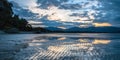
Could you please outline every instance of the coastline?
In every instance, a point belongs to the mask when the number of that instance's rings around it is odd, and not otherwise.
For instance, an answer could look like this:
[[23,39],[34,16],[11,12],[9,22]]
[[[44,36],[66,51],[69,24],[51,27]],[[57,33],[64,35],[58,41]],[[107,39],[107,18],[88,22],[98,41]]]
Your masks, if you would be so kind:
[[[8,33],[1,30],[0,29],[0,34],[52,34],[50,33],[54,34],[59,33],[57,34],[64,33],[92,33],[90,34],[99,33],[100,34],[104,33],[108,34],[106,33],[112,33],[110,32],[41,32],[37,33],[34,31],[20,31],[16,33]],[[112,34],[120,34],[120,32],[116,32],[116,33],[113,32]]]
[[0,30],[0,34],[7,34],[5,32]]

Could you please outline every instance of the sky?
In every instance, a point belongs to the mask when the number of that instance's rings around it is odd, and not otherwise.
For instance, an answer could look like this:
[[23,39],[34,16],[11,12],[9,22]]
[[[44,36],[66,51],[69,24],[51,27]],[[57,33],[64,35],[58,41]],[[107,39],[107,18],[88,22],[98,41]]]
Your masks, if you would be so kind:
[[48,27],[57,27],[62,28],[79,27],[89,27],[93,26],[96,27],[113,26],[119,27],[120,25],[120,19],[119,21],[120,17],[120,7],[119,9],[120,5],[120,0],[9,0],[12,4],[13,2],[13,7],[14,13],[19,15],[22,18],[24,18],[28,20],[30,24],[33,24],[33,26]]

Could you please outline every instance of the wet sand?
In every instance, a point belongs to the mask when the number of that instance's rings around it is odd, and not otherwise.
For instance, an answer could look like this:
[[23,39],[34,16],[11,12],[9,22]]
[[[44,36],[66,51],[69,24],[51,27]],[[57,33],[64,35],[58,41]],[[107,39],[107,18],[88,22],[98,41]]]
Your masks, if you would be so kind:
[[83,34],[77,33],[79,34],[29,34],[7,35],[0,35],[0,60],[120,60],[120,41],[120,34]]

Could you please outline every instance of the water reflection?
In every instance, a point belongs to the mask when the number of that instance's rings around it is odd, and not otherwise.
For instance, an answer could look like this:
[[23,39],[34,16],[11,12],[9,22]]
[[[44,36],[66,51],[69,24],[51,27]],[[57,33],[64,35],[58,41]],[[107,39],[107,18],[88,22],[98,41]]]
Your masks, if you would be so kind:
[[[17,40],[16,39],[12,40],[9,40],[9,39],[5,41],[3,40],[1,40],[0,45],[0,54],[4,54],[3,56],[5,56],[6,49],[5,51],[4,48],[9,47],[9,50],[7,49],[9,52],[11,51],[13,55],[13,50],[20,50],[16,52],[15,52],[13,56],[15,60],[120,60],[120,50],[119,52],[120,46],[120,41],[119,41],[120,39],[118,38],[120,35],[119,36],[117,35],[112,35],[112,38],[111,38],[107,35],[109,38],[102,38],[104,37],[102,35],[103,34],[98,35],[100,34],[97,34],[98,37],[99,35],[99,38],[94,38],[96,37],[90,38],[89,36],[91,35],[86,36],[86,34],[84,34],[85,36],[83,37],[79,34],[73,36],[68,34],[68,36],[66,33],[65,37],[63,33],[63,35],[57,34],[59,35],[55,34],[56,35],[52,34],[52,36],[48,34],[49,35],[38,35],[30,40],[29,39],[27,40],[19,40],[21,39]],[[6,54],[10,56],[12,55]],[[100,36],[101,36],[102,36],[101,38]],[[11,48],[12,50],[10,50]],[[104,35],[105,37],[105,34]],[[1,55],[0,56],[1,58]]]
[[91,43],[96,44],[108,44],[112,41],[108,40],[100,40],[96,39]]
[[79,41],[85,43],[89,42],[89,40],[87,39],[79,39]]
[[[27,50],[24,50],[24,52],[26,52],[26,54],[28,54],[26,57],[27,59],[34,59],[34,60],[114,60],[116,59],[119,60],[120,58],[118,57],[120,53],[118,50],[116,54],[114,51],[116,51],[116,49],[114,49],[114,47],[110,45],[114,45],[115,44],[115,42],[113,42],[114,40],[110,40],[110,39],[96,39],[96,38],[89,39],[89,38],[81,38],[81,37],[69,37],[69,36],[68,37],[61,37],[61,36],[57,36],[57,37],[53,36],[50,37],[50,36],[39,36],[39,37],[34,38],[34,40],[29,44],[29,47],[27,48]],[[20,52],[18,55],[16,55],[16,57],[18,59],[18,57],[20,57],[20,59],[24,60],[24,58],[23,59],[21,57],[24,57],[25,54],[23,54],[23,52]],[[20,55],[24,55],[20,57]],[[112,49],[112,52],[110,51]],[[31,50],[31,52],[29,50]],[[35,46],[33,47],[33,46]],[[120,46],[120,45],[119,46]],[[29,52],[28,52],[29,51]],[[31,54],[30,53],[31,53]],[[30,54],[30,55],[29,54]]]
[[58,40],[65,40],[67,38],[65,37],[62,37],[58,38]]

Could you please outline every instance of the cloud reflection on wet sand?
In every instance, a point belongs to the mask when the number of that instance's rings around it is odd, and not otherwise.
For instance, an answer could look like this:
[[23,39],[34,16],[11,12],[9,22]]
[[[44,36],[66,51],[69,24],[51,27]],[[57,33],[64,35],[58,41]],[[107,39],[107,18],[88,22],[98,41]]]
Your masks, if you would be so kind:
[[112,41],[108,39],[99,39],[93,38],[95,39],[84,38],[84,39],[80,37],[60,37],[56,36],[58,37],[43,36],[40,36],[36,37],[31,43],[30,41],[30,45],[27,48],[20,52],[16,55],[16,59],[21,60],[31,59],[36,60],[107,60],[120,59],[116,53],[109,52],[105,49],[109,48],[114,50],[115,49],[111,46],[110,45]]

